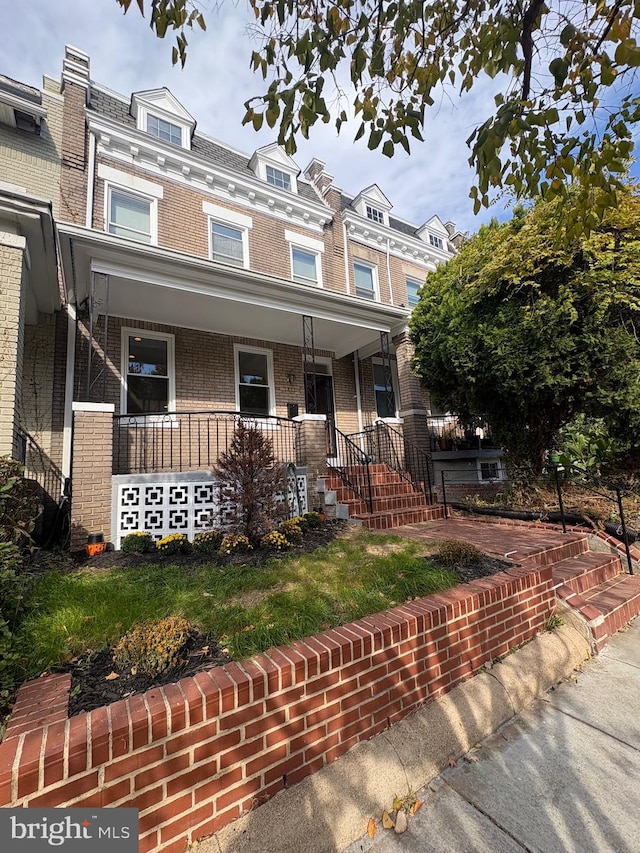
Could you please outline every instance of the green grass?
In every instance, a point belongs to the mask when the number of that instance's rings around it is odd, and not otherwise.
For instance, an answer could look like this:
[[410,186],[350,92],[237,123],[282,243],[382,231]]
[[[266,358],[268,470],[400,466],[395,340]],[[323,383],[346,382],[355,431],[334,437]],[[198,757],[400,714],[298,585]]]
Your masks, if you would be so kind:
[[36,676],[68,658],[115,643],[135,622],[177,614],[187,618],[203,632],[211,632],[236,660],[399,604],[456,584],[455,575],[436,567],[419,555],[424,552],[424,543],[392,536],[380,536],[361,530],[306,555],[272,559],[265,566],[157,565],[150,561],[148,565],[97,571],[84,568],[69,574],[50,573],[39,580],[30,599],[26,613],[17,632],[16,647],[20,654],[25,678]]

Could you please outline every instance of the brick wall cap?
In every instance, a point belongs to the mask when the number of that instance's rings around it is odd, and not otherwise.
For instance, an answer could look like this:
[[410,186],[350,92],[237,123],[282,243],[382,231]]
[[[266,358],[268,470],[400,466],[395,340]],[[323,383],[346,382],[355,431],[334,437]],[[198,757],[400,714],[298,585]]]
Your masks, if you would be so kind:
[[115,404],[109,403],[97,403],[80,401],[72,403],[72,410],[75,412],[101,412],[115,414]]
[[326,415],[322,414],[304,414],[293,417],[294,422],[317,421],[326,421]]

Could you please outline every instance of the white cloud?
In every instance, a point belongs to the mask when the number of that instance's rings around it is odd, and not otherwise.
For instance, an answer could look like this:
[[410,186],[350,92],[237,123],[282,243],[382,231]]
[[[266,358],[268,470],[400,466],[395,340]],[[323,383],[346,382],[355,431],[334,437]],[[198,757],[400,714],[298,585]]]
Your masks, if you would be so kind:
[[[241,125],[245,100],[263,90],[263,80],[248,68],[253,43],[246,27],[254,20],[245,0],[224,3],[217,9],[205,10],[207,33],[192,32],[186,69],[171,66],[172,36],[157,40],[133,3],[125,18],[114,0],[35,0],[0,0],[0,13],[4,23],[1,73],[31,85],[40,86],[42,73],[60,76],[65,43],[73,44],[91,55],[91,78],[122,94],[166,85],[198,121],[198,129],[248,153],[274,140],[274,132],[265,127],[258,133]],[[414,142],[410,157],[399,151],[391,160],[367,149],[364,140],[352,143],[355,126],[345,127],[338,138],[332,125],[319,125],[312,130],[310,141],[300,140],[296,161],[303,168],[313,156],[325,161],[338,186],[352,194],[376,181],[393,204],[395,215],[420,224],[435,214],[454,222],[462,230],[473,231],[502,209],[500,205],[474,218],[468,193],[473,178],[465,142],[474,126],[491,112],[493,104],[491,82],[475,88],[462,109],[446,102],[429,114],[424,143]]]

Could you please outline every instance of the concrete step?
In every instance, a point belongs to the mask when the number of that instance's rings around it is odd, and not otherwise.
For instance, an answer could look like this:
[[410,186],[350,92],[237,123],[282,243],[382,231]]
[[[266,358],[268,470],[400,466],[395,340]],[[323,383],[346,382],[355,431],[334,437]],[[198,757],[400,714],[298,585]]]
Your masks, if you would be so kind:
[[591,589],[615,577],[623,571],[620,557],[616,554],[590,551],[556,562],[553,566],[553,576],[555,585],[564,584],[577,593],[584,594]]
[[614,634],[640,613],[640,575],[619,574],[582,594],[576,592],[566,585],[561,585],[557,590],[557,595],[585,619],[592,635],[595,652],[600,651]]

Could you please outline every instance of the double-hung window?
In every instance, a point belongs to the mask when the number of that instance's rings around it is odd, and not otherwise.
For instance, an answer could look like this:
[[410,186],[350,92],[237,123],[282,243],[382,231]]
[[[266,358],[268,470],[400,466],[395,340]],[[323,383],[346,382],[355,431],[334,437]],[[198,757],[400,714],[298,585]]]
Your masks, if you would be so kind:
[[358,261],[354,261],[354,270],[355,295],[370,300],[375,300],[377,296],[377,267]]
[[155,200],[110,186],[108,193],[107,216],[108,219],[107,228],[109,233],[141,242],[148,243],[153,242],[153,208]]
[[122,371],[123,383],[121,412],[128,415],[165,414],[175,408],[174,399],[175,374],[174,369],[174,336],[131,329],[122,329]]
[[244,229],[222,223],[211,219],[211,251],[213,260],[241,267],[245,266],[244,241],[245,232]]
[[376,411],[379,418],[396,418],[396,399],[394,391],[392,374],[390,364],[388,373],[385,369],[383,364],[379,362],[373,362],[374,388],[376,403]]
[[406,277],[406,282],[408,305],[412,307],[416,306],[419,302],[419,291],[423,283],[423,281],[417,279],[409,276]]
[[286,190],[291,190],[291,177],[288,173],[266,164],[266,179],[268,183],[275,187]]
[[292,246],[292,265],[293,279],[298,282],[316,285],[319,283],[318,267],[319,261],[319,256],[314,252]]
[[245,348],[235,345],[237,388],[237,407],[240,412],[265,416],[272,414],[275,408],[275,400],[273,386],[273,373],[272,354],[270,350]]
[[431,234],[429,234],[429,239],[430,245],[434,246],[434,247],[443,250],[444,246],[442,238]]
[[178,146],[182,146],[182,128],[178,125],[172,123],[149,113],[147,117],[147,132],[152,135],[162,140]]

